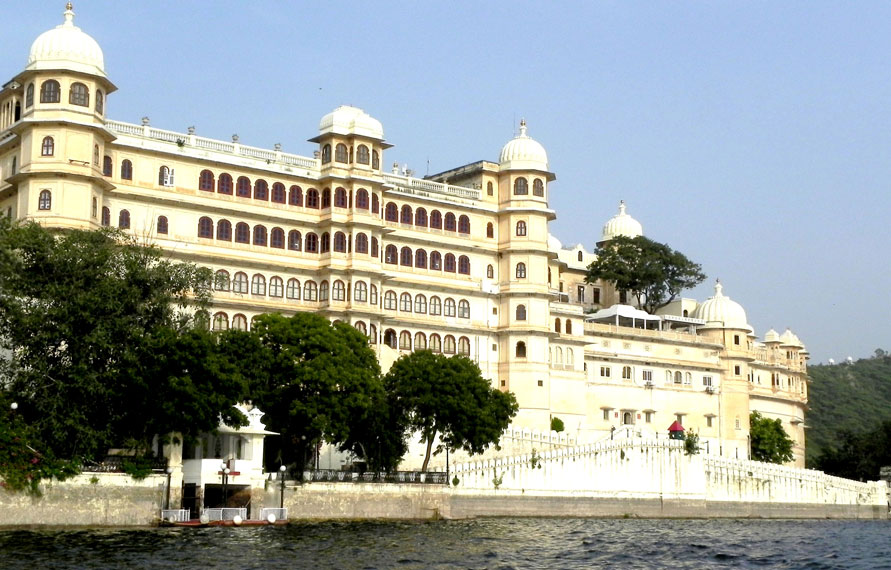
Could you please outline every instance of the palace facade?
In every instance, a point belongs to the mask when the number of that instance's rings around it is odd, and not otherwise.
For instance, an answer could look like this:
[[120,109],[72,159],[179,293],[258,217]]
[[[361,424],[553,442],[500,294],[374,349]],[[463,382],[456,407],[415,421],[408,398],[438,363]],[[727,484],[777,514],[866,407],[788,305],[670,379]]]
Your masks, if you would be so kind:
[[[381,123],[360,109],[342,105],[320,119],[310,157],[248,146],[236,139],[224,141],[156,128],[147,118],[135,125],[108,118],[116,87],[106,75],[102,50],[95,40],[75,26],[70,4],[61,25],[37,37],[22,71],[4,84],[0,96],[0,213],[61,229],[117,226],[164,249],[170,256],[210,267],[217,273],[210,321],[213,329],[248,328],[255,316],[269,312],[313,311],[350,324],[366,334],[384,369],[402,354],[419,349],[470,356],[496,387],[513,392],[522,406],[514,425],[547,432],[552,417],[559,417],[577,441],[595,441],[623,428],[663,434],[674,420],[697,432],[708,454],[748,458],[748,420],[751,410],[781,421],[795,443],[795,465],[803,466],[808,352],[794,333],[769,331],[759,341],[741,306],[723,294],[720,283],[707,301],[678,300],[654,316],[623,303],[624,297],[607,283],[587,284],[584,276],[594,248],[565,247],[548,233],[548,225],[557,215],[548,205],[553,179],[544,147],[531,137],[524,122],[494,161],[482,160],[421,179],[386,164],[387,143]],[[601,240],[643,233],[624,205],[605,224]]]

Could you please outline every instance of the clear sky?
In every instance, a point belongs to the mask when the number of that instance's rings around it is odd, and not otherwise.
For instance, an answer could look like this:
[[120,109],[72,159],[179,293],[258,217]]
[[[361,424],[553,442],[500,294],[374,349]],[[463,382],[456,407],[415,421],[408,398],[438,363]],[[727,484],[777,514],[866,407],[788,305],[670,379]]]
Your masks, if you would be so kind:
[[[311,156],[320,117],[342,103],[356,105],[381,121],[391,144],[383,163],[400,162],[422,176],[481,159],[497,161],[501,146],[513,136],[520,118],[526,118],[530,135],[545,146],[557,181],[550,186],[551,205],[559,214],[550,231],[566,245],[582,243],[590,250],[622,198],[648,237],[672,246],[702,265],[710,280],[687,295],[705,300],[720,277],[726,294],[743,305],[760,339],[767,329],[791,327],[808,346],[814,362],[871,355],[875,348],[891,349],[891,265],[888,260],[891,168],[891,3],[802,1],[578,2],[399,2],[145,1],[75,0],[76,24],[101,43],[109,76],[119,89],[106,104],[110,118],[137,123],[145,115],[159,128],[182,131],[194,124],[199,135],[228,140],[236,132],[243,143]],[[3,0],[0,4],[0,80],[6,81],[24,68],[31,42],[42,32],[62,22],[63,1]]]

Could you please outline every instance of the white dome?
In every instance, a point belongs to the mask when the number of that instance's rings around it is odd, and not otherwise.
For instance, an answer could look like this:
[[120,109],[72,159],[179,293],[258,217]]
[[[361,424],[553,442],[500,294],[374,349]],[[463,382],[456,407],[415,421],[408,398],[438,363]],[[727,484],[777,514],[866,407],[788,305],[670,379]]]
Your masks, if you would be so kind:
[[544,147],[526,134],[527,130],[525,120],[520,121],[520,134],[503,146],[500,156],[500,166],[505,169],[528,170],[537,170],[548,171],[548,158]]
[[322,117],[319,126],[320,135],[331,133],[345,135],[358,135],[383,140],[384,136],[382,124],[359,108],[343,105]]
[[804,346],[800,339],[791,330],[787,328],[784,332],[779,338],[780,342],[784,346],[803,348]]
[[643,235],[642,225],[635,219],[626,213],[626,206],[623,199],[619,205],[619,209],[618,213],[604,224],[602,234],[601,241],[607,241],[620,235],[632,238]]
[[765,333],[764,338],[764,343],[776,343],[780,342],[780,336],[778,332],[774,329],[770,329]]
[[70,1],[64,14],[65,21],[60,25],[40,35],[32,44],[26,70],[52,70],[65,69],[105,77],[103,53],[98,43],[90,36],[73,24],[74,14]]
[[563,245],[558,238],[551,234],[549,234],[548,239],[548,247],[549,251],[558,251],[563,249]]
[[744,308],[738,303],[723,295],[721,282],[717,282],[715,286],[715,295],[698,306],[695,312],[695,318],[705,320],[706,324],[701,328],[720,328],[753,330],[747,322],[747,318]]

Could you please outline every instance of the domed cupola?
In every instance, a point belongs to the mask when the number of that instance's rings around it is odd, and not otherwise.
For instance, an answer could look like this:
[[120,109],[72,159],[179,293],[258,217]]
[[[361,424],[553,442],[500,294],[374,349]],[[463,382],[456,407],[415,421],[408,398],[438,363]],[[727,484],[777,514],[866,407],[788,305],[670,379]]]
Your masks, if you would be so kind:
[[752,328],[747,322],[746,312],[742,306],[723,294],[723,288],[719,280],[715,286],[715,295],[704,302],[696,309],[694,317],[706,321],[705,325],[699,328],[706,329],[718,329],[722,328],[733,329],[741,329],[753,332]]
[[632,238],[643,235],[642,225],[635,219],[626,213],[626,206],[623,199],[619,204],[619,212],[604,224],[602,233],[601,242],[605,242],[618,236],[624,236]]
[[787,328],[784,332],[779,338],[782,346],[797,348],[803,348],[804,346],[799,337]]
[[548,171],[548,159],[546,151],[542,145],[527,135],[527,129],[525,120],[520,121],[520,133],[501,148],[500,165],[503,170],[531,170]]
[[98,43],[90,36],[74,25],[74,13],[70,1],[64,13],[64,23],[40,35],[32,44],[26,71],[57,70],[67,70],[94,75],[106,78],[103,53]]
[[764,338],[764,342],[767,344],[780,344],[780,336],[778,332],[774,329],[770,329],[765,333]]
[[343,105],[322,117],[319,126],[319,135],[333,134],[342,135],[357,135],[382,140],[384,136],[382,124],[361,109],[351,106]]

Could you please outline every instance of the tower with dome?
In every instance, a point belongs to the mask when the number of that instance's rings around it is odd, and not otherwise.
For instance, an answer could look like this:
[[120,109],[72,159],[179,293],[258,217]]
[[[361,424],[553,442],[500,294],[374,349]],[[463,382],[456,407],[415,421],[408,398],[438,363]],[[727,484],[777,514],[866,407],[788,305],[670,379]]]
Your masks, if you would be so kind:
[[[543,445],[532,434],[547,434],[553,417],[562,420],[566,430],[554,442],[591,442],[624,435],[661,434],[675,421],[699,434],[705,453],[748,458],[748,418],[751,410],[781,421],[794,442],[795,465],[803,465],[808,352],[794,332],[767,331],[759,341],[742,306],[725,295],[722,283],[708,300],[680,299],[653,316],[638,309],[607,283],[586,283],[585,271],[594,258],[595,244],[567,246],[548,231],[557,214],[550,206],[550,193],[559,190],[544,146],[533,138],[536,123],[521,121],[498,155],[422,178],[388,165],[383,123],[358,107],[342,105],[323,117],[302,153],[250,146],[237,138],[218,140],[154,125],[146,117],[139,125],[109,118],[109,95],[115,92],[99,44],[75,24],[75,12],[69,3],[60,23],[13,56],[23,70],[4,84],[0,96],[0,213],[16,220],[32,220],[54,228],[117,227],[154,242],[175,257],[208,266],[217,274],[210,322],[213,329],[250,328],[253,317],[268,312],[312,311],[350,324],[366,334],[385,371],[398,356],[422,349],[471,357],[496,387],[516,393],[521,409],[514,424],[519,446]],[[615,216],[607,214],[598,244],[620,236],[643,235],[643,225],[630,215],[635,205],[620,202]]]

